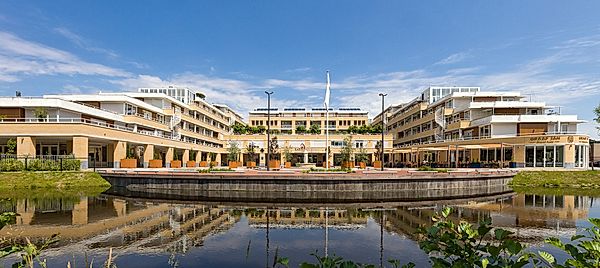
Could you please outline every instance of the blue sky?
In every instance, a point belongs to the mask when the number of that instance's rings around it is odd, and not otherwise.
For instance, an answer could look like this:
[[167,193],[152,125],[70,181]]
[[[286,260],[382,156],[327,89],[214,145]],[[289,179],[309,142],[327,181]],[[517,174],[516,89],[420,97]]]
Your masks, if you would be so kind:
[[[388,92],[387,104],[397,104],[411,99],[429,85],[458,85],[481,86],[482,90],[519,91],[533,100],[561,106],[562,113],[576,114],[591,122],[593,107],[600,102],[600,1],[211,1],[20,1],[6,0],[0,2],[0,95],[12,95],[19,89],[24,95],[131,90],[141,87],[173,84],[193,87],[206,92],[209,101],[227,104],[244,114],[249,110],[266,102],[264,89],[275,90],[274,101],[276,106],[320,106],[324,95],[325,69],[332,72],[332,106],[358,106],[368,110],[373,117],[380,109],[379,92]],[[597,138],[595,126],[589,122],[580,128]]]

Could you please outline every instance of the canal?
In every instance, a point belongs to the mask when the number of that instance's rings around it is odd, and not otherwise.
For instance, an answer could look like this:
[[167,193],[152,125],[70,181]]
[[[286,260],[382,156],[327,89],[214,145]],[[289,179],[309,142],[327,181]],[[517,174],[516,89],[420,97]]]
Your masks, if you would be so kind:
[[[432,215],[446,205],[456,208],[452,217],[475,222],[484,217],[492,217],[493,225],[515,232],[519,241],[536,248],[541,247],[562,257],[557,251],[542,244],[545,238],[551,236],[568,238],[588,225],[588,217],[600,217],[600,207],[593,196],[516,194],[511,192],[493,195],[449,201],[441,200],[394,203],[298,203],[248,202],[180,201],[176,200],[128,197],[106,194],[94,196],[58,196],[46,197],[39,195],[33,198],[4,198],[0,203],[0,210],[18,212],[17,223],[0,231],[0,237],[19,240],[26,237],[35,242],[59,233],[60,241],[42,253],[49,267],[66,267],[68,261],[76,268],[92,260],[99,267],[107,259],[109,248],[113,248],[113,257],[118,267],[271,267],[276,257],[288,257],[292,268],[304,261],[316,262],[311,253],[334,255],[364,263],[389,265],[387,259],[398,259],[403,263],[411,261],[422,267],[429,267],[427,255],[420,250],[414,236],[416,228],[430,225]],[[15,258],[2,259],[0,265],[9,267]]]

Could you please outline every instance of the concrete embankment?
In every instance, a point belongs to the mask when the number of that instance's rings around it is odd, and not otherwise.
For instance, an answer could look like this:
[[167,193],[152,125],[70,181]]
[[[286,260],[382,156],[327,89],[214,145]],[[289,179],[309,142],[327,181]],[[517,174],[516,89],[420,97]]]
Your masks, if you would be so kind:
[[235,172],[221,173],[173,172],[129,172],[117,171],[101,173],[103,177],[111,183],[113,192],[131,196],[166,199],[215,201],[224,200],[230,201],[261,200],[288,202],[304,200],[323,201],[334,200],[340,202],[373,201],[387,201],[458,198],[493,195],[512,191],[507,185],[514,175],[514,172],[502,171],[437,173],[438,172],[411,172],[404,171],[365,172],[342,174],[307,174],[296,172]]

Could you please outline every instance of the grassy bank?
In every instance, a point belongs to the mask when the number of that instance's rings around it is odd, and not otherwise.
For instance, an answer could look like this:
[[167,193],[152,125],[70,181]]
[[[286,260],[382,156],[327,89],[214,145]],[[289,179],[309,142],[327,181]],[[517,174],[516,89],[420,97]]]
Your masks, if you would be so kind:
[[93,188],[107,188],[111,185],[99,175],[93,172],[2,172],[0,175],[0,193],[4,192],[19,191],[23,190],[40,189],[68,190],[71,189],[92,187]]
[[548,188],[600,188],[600,171],[520,171],[513,179],[510,184],[511,186],[518,187],[530,187],[537,188],[541,187]]

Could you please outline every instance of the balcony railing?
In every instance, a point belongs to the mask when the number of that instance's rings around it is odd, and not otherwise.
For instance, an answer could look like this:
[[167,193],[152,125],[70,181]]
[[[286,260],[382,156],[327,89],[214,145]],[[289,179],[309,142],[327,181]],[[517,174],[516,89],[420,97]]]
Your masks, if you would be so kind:
[[402,145],[394,146],[397,148],[403,148],[410,147],[416,145],[433,144],[458,141],[483,140],[487,140],[493,138],[504,138],[525,137],[529,136],[552,135],[587,135],[584,133],[579,132],[561,131],[553,131],[551,132],[544,132],[526,133],[510,135],[485,135],[473,137],[469,137],[453,138],[437,140]]

